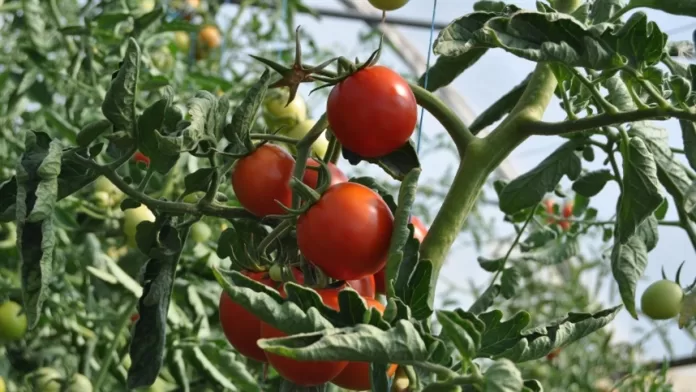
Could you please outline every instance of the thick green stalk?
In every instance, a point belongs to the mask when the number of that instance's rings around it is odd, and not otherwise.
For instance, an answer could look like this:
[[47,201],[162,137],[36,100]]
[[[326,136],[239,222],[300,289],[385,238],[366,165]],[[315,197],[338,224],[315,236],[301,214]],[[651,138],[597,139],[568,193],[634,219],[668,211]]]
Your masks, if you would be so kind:
[[450,189],[445,197],[442,205],[421,247],[421,257],[434,263],[430,289],[434,290],[440,270],[452,245],[459,234],[462,226],[474,206],[481,191],[488,177],[513,150],[532,133],[525,131],[521,125],[540,120],[552,98],[557,84],[556,78],[548,65],[539,63],[534,71],[528,87],[511,113],[499,126],[484,139],[475,138],[469,141]]

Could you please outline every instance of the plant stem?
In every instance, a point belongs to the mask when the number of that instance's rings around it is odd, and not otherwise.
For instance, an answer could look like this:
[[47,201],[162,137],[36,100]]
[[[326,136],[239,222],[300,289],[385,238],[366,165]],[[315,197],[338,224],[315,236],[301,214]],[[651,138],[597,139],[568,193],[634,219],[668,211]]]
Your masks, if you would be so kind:
[[686,212],[681,205],[677,205],[677,210],[680,222],[680,226],[685,230],[692,244],[692,246],[696,251],[696,232],[690,221]]
[[252,133],[249,135],[252,140],[260,140],[277,141],[292,144],[296,144],[299,140],[287,136],[274,134],[264,134]]
[[595,100],[598,105],[607,113],[615,113],[619,110],[612,104],[604,98],[594,84],[575,68],[571,67],[567,67],[571,72],[582,84],[586,86]]
[[668,108],[654,107],[649,109],[620,112],[613,114],[606,113],[575,120],[559,122],[551,122],[535,121],[524,124],[523,128],[535,135],[559,135],[582,131],[595,128],[631,122],[668,117],[672,117],[689,121],[696,121],[696,113],[686,111],[673,108]]
[[[311,129],[296,145],[297,151],[297,155],[294,169],[292,177],[299,178],[299,179],[303,178],[306,167],[306,162],[309,157],[309,153],[311,146],[317,139],[328,127],[328,120],[325,112],[317,121],[315,125]],[[293,201],[292,208],[298,208],[301,200],[300,195],[296,190],[293,190]]]
[[528,225],[534,217],[536,213],[538,207],[537,205],[530,213],[523,225],[520,229],[511,245],[508,249],[500,267],[496,272],[490,283],[488,287],[484,292],[491,288],[493,286],[497,279],[504,269],[507,262],[512,252],[519,242],[523,233],[524,233]]
[[94,390],[99,391],[105,380],[113,358],[112,354],[116,349],[122,333],[127,327],[130,322],[130,318],[134,307],[139,298],[135,297],[131,299],[122,312],[119,318],[117,328],[115,332],[114,337],[105,351],[106,356],[100,364],[101,367],[94,383]]
[[449,134],[458,150],[461,157],[463,155],[467,147],[476,137],[470,132],[468,128],[455,113],[433,94],[425,89],[419,86],[413,84],[409,84],[416,98],[418,105],[420,105],[438,120]]

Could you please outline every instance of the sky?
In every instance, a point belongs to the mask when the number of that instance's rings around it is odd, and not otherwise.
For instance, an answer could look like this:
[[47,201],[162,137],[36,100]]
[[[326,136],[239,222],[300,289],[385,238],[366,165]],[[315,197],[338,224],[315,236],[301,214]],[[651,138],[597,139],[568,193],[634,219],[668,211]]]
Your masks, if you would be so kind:
[[[477,64],[465,72],[452,85],[466,100],[475,113],[479,113],[523,79],[534,68],[534,63],[516,57],[501,50],[490,50]],[[668,277],[673,277],[680,262],[686,261],[682,273],[682,280],[690,283],[696,275],[696,266],[693,249],[685,233],[680,228],[660,227],[660,241],[656,249],[651,252],[644,279],[638,285],[636,301],[640,302],[640,295],[651,282],[661,279],[661,269],[664,264]],[[325,17],[318,21],[310,17],[299,16],[297,20],[305,32],[312,35],[320,47],[343,48],[353,56],[359,52],[364,59],[371,50],[363,48],[358,35],[367,31],[366,25],[358,21]],[[472,11],[473,0],[410,0],[409,4],[389,15],[419,19],[429,22],[435,5],[436,21],[445,23]],[[482,255],[464,246],[457,246],[453,250],[442,272],[452,282],[466,282],[472,278],[480,282],[488,282],[491,276],[479,267],[476,258]],[[563,141],[557,137],[532,137],[512,153],[509,160],[518,175],[533,168]],[[641,9],[666,32],[670,33],[670,40],[690,40],[696,21],[690,18],[670,15],[657,11]],[[643,319],[634,321],[624,309],[612,324],[618,338],[633,341],[643,334],[636,329],[651,330],[655,325]],[[610,185],[592,201],[591,206],[601,211],[598,219],[611,218],[619,190],[615,185]],[[669,329],[676,358],[691,356],[695,347],[693,342],[675,326]],[[430,29],[399,27],[411,43],[422,50],[424,58],[430,49]],[[442,167],[453,164],[453,157],[442,155],[423,161],[423,174],[420,181],[440,175]],[[666,355],[666,350],[658,338],[651,338],[645,345],[646,357],[659,360]],[[681,132],[675,120],[659,124],[669,130],[671,146],[682,148]],[[548,121],[562,121],[566,116],[555,100],[550,106],[544,118]],[[307,5],[340,10],[344,8],[337,0],[304,0]],[[445,131],[433,118],[425,114],[423,132],[432,135]],[[405,73],[409,69],[393,54],[385,53],[381,62]],[[525,9],[536,9],[534,0],[507,1]],[[318,117],[324,106],[310,98],[309,103]],[[503,214],[495,210],[489,210],[490,216],[502,222]],[[670,207],[666,220],[677,220],[676,211]],[[583,162],[584,167],[591,170],[599,168],[601,162],[596,162],[594,167]],[[607,296],[604,300],[607,307],[617,305],[617,299],[610,303]],[[462,302],[467,305],[471,300],[463,297]],[[440,284],[439,291],[445,288]]]

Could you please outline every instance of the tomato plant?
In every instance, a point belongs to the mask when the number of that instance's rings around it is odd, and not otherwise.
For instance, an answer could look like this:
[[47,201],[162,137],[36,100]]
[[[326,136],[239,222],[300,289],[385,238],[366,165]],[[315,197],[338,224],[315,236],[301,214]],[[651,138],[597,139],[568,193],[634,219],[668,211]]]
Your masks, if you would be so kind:
[[13,301],[6,301],[0,305],[0,340],[11,341],[20,339],[25,335],[27,328],[27,320],[26,316],[23,312],[22,306]]
[[284,214],[284,210],[278,205],[276,200],[286,206],[290,206],[292,194],[289,183],[294,165],[294,160],[291,155],[278,146],[270,144],[264,144],[249,155],[237,161],[232,172],[232,186],[236,196],[242,206],[257,216],[262,217],[269,215],[279,215]]
[[263,117],[267,125],[274,128],[281,126],[290,127],[290,129],[296,125],[303,122],[307,119],[307,106],[302,96],[298,95],[288,104],[289,92],[285,89],[276,89],[270,91],[263,103]]
[[345,147],[363,157],[372,158],[387,155],[404,145],[409,139],[415,128],[417,116],[416,99],[408,84],[399,74],[384,66],[371,66],[357,72],[332,88],[327,103],[327,115],[330,126],[336,137]]
[[653,319],[658,320],[663,320],[673,318],[679,314],[683,297],[683,290],[677,283],[667,280],[660,280],[651,284],[643,293],[641,297],[641,308],[644,314]]
[[385,265],[393,224],[393,216],[388,206],[377,193],[359,183],[345,182],[333,186],[304,214],[299,217],[297,224],[297,242],[300,250],[308,260],[334,279],[347,280],[358,279],[377,272]]
[[[333,185],[340,183],[347,182],[349,178],[333,163],[329,162],[327,165],[329,169],[331,177],[330,180],[330,184]],[[302,179],[305,184],[313,188],[317,189],[319,173],[317,170],[307,169]],[[307,159],[307,167],[319,167],[320,165],[318,161],[313,158]]]

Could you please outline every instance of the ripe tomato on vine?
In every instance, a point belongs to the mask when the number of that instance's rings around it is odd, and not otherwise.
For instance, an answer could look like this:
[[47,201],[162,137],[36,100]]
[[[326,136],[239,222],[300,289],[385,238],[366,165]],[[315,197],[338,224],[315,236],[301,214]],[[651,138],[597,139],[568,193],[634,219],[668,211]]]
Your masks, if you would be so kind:
[[409,140],[415,129],[417,118],[417,105],[415,97],[406,80],[393,70],[383,66],[370,66],[358,71],[334,86],[331,91],[327,103],[327,117],[331,128],[335,136],[345,148],[363,157],[372,158],[384,156],[400,148]]
[[[334,185],[340,183],[347,182],[348,180],[347,176],[333,163],[329,162],[327,165],[331,174],[330,185]],[[303,182],[312,188],[317,189],[319,173],[317,170],[307,169],[303,177]],[[319,167],[320,165],[318,161],[314,158],[309,158],[306,163],[307,167]]]

